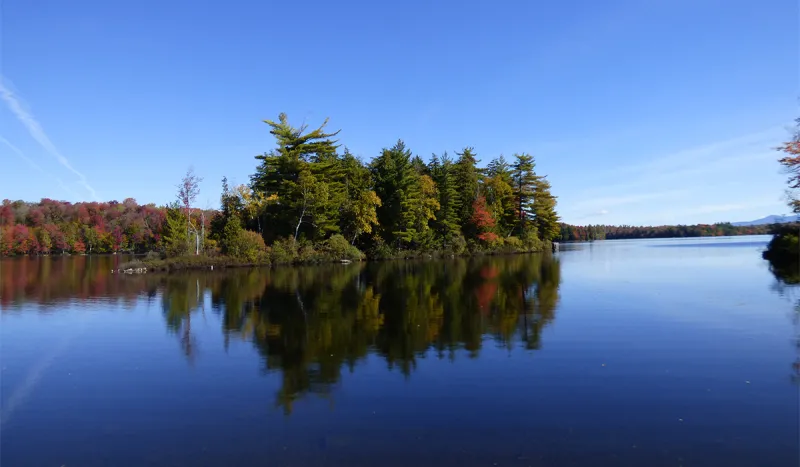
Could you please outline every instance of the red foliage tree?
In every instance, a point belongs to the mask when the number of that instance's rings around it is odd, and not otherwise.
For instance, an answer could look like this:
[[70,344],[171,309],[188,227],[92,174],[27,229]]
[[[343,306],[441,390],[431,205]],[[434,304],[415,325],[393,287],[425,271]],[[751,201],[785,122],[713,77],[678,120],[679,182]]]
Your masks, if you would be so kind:
[[487,208],[485,197],[480,194],[473,203],[473,211],[472,222],[478,233],[478,238],[486,243],[490,243],[495,241],[499,238],[495,233],[490,231],[495,227],[496,222],[491,213]]
[[51,241],[51,245],[52,249],[62,252],[64,252],[68,247],[64,233],[61,230],[58,225],[50,223],[44,225],[44,229],[50,237]]
[[0,226],[12,226],[14,223],[14,212],[12,208],[11,204],[9,200],[3,200],[3,203],[0,207]]
[[76,240],[73,245],[72,248],[72,252],[76,254],[84,254],[86,249],[84,243],[80,240]]
[[13,233],[11,227],[6,227],[0,226],[0,256],[7,256],[11,254],[13,245]]
[[120,226],[116,226],[111,233],[112,250],[117,253],[125,242],[126,238]]
[[12,240],[12,251],[16,254],[23,255],[29,253],[32,247],[32,238],[35,242],[35,238],[27,227],[21,224],[16,224],[13,229]]

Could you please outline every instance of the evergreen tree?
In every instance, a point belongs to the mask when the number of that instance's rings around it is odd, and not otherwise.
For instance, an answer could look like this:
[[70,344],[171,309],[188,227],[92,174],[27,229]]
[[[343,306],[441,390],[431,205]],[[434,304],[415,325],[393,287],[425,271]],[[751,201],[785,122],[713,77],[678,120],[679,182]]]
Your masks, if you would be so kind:
[[534,215],[533,208],[533,200],[535,188],[538,178],[534,172],[535,165],[534,158],[528,154],[524,153],[514,155],[515,160],[512,169],[513,193],[515,198],[517,221],[516,229],[521,235],[527,233],[530,226],[529,221],[533,219]]
[[477,160],[472,147],[465,147],[461,153],[457,153],[458,157],[454,167],[455,182],[456,190],[460,197],[460,205],[458,208],[458,220],[464,234],[469,237],[474,237],[476,233],[472,227],[473,205],[479,194],[479,184],[480,176],[477,166]]
[[381,237],[388,243],[400,247],[402,242],[410,242],[414,235],[414,223],[415,217],[411,212],[415,202],[421,202],[419,176],[415,170],[411,160],[411,151],[406,148],[401,139],[394,146],[388,149],[383,149],[381,155],[374,159],[370,166],[374,189],[382,204],[377,210],[377,215]]
[[270,133],[276,138],[277,148],[264,155],[256,156],[261,162],[251,180],[252,189],[264,197],[275,200],[265,210],[265,222],[272,227],[267,232],[271,237],[298,236],[303,226],[311,238],[321,237],[339,227],[330,200],[341,201],[337,196],[327,196],[332,191],[337,194],[337,189],[329,190],[327,182],[335,180],[337,141],[330,139],[340,132],[324,133],[327,118],[319,128],[308,132],[306,124],[296,128],[289,124],[286,114],[280,113],[278,122],[268,120],[264,121],[271,127]]
[[460,206],[460,197],[456,187],[454,165],[453,161],[445,151],[440,158],[433,154],[429,165],[429,169],[432,178],[438,188],[439,198],[439,208],[435,215],[434,227],[443,247],[447,249],[453,237],[458,235],[460,228],[459,222]]
[[[556,199],[550,192],[551,187],[549,181],[544,177],[538,177],[534,187],[534,197],[532,207],[534,214],[534,220],[540,240],[549,241],[556,240],[559,236],[560,232],[559,225],[559,218],[555,209],[556,203]],[[595,239],[594,230],[590,226],[590,238]]]
[[171,257],[186,255],[189,251],[189,246],[186,225],[186,218],[179,203],[175,202],[166,207],[166,214],[162,239],[166,254]]
[[518,219],[516,203],[514,194],[512,173],[510,167],[502,155],[500,157],[489,162],[486,171],[486,176],[483,186],[487,205],[497,223],[497,232],[503,236],[507,236],[511,234],[515,227]]

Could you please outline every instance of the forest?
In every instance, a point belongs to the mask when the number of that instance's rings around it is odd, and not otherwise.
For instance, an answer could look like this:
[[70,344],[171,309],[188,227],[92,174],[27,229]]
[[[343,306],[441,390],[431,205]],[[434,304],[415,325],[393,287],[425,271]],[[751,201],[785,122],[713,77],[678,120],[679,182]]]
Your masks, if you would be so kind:
[[275,149],[256,157],[256,167],[249,183],[231,187],[223,177],[219,209],[199,209],[195,204],[202,179],[190,169],[177,186],[175,201],[165,206],[141,205],[134,200],[72,203],[47,199],[36,202],[3,200],[0,210],[0,255],[88,254],[125,252],[154,254],[163,258],[224,256],[252,263],[279,262],[314,262],[343,259],[411,257],[415,255],[542,251],[553,241],[748,235],[771,233],[772,226],[737,227],[727,223],[700,225],[652,226],[568,225],[560,222],[549,180],[536,172],[535,158],[526,153],[514,154],[508,161],[501,155],[478,168],[480,160],[471,146],[453,154],[431,154],[427,162],[410,150],[401,139],[367,163],[336,141],[339,131],[325,132],[327,122],[309,132],[307,126],[293,127],[284,113],[276,121],[265,120],[276,143]]
[[366,164],[335,139],[339,132],[326,133],[327,120],[315,130],[292,126],[284,113],[276,121],[266,120],[277,146],[272,150],[256,157],[257,166],[248,185],[231,186],[223,179],[219,210],[202,210],[194,206],[202,179],[190,169],[177,186],[176,201],[165,206],[139,205],[132,199],[102,203],[71,203],[44,199],[37,203],[4,200],[0,209],[0,255],[82,254],[128,252],[157,252],[163,257],[223,255],[251,262],[296,262],[339,258],[358,259],[364,256],[379,258],[399,257],[432,252],[455,254],[484,251],[541,251],[559,237],[559,220],[549,181],[535,170],[535,159],[527,153],[514,154],[509,162],[502,155],[479,169],[476,151],[469,146],[451,156],[446,152],[431,155],[427,162],[415,154],[400,140]]
[[686,225],[640,226],[589,225],[583,226],[569,225],[561,223],[559,240],[564,241],[585,241],[623,239],[668,238],[722,236],[755,235],[763,235],[773,233],[775,226],[768,225],[746,226],[735,226],[729,223]]

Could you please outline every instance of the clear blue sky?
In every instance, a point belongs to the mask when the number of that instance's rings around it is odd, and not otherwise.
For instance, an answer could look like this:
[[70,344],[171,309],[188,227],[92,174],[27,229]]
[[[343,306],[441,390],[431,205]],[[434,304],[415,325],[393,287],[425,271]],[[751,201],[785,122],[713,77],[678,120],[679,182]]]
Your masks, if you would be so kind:
[[194,1],[4,0],[2,4],[2,86],[0,94],[0,198],[35,200],[45,197],[72,201],[135,198],[140,202],[166,203],[174,198],[174,186],[190,164],[203,177],[201,205],[217,206],[222,175],[243,184],[257,165],[252,157],[274,147],[264,120],[285,111],[293,122],[317,125],[330,116],[330,129],[341,129],[341,142],[367,160],[400,138],[426,161],[431,153],[474,146],[483,164],[501,153],[530,152],[536,157],[538,172],[550,178],[562,218],[569,223],[658,224],[746,220],[788,211],[782,199],[784,180],[772,148],[787,137],[789,124],[798,114],[798,0],[459,1],[349,2],[295,1]]

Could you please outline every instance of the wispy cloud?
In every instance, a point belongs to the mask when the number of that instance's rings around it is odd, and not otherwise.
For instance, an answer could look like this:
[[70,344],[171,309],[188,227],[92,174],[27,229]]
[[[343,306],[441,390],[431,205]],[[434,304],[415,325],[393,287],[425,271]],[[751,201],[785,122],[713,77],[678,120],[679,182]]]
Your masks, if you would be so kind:
[[620,196],[615,196],[589,199],[581,202],[575,203],[572,208],[578,211],[591,211],[595,214],[609,214],[608,208],[640,203],[646,201],[651,201],[656,199],[680,197],[688,194],[688,190],[666,190],[668,191],[656,192],[633,193]]
[[596,218],[608,215],[610,211],[605,209],[601,209],[601,210],[578,216],[576,219],[583,220],[594,218]]
[[776,200],[780,185],[771,181],[777,174],[774,148],[787,134],[784,125],[777,125],[737,137],[696,146],[676,151],[638,157],[641,162],[621,165],[592,173],[591,179],[585,181],[591,188],[566,194],[561,198],[565,220],[597,217],[600,209],[613,211],[614,215],[608,216],[610,222],[648,221],[657,223],[695,220],[699,221],[714,213],[725,213],[747,215],[764,210],[774,210],[779,204]]
[[44,169],[33,160],[27,156],[18,148],[5,138],[0,135],[0,141],[19,157],[30,165],[35,170],[49,177],[53,178],[60,187],[76,199],[81,198],[58,177],[45,171]]
[[78,181],[91,195],[96,201],[98,198],[96,191],[88,182],[86,178],[81,172],[74,168],[67,158],[63,155],[53,143],[33,114],[26,109],[21,98],[12,90],[12,84],[4,77],[0,75],[0,96],[6,104],[9,109],[26,128],[30,134],[46,151],[57,159],[60,164],[78,177]]
[[700,145],[670,153],[641,157],[649,162],[615,167],[597,174],[598,178],[637,174],[654,175],[661,175],[689,171],[695,172],[717,167],[720,163],[743,162],[750,162],[756,159],[760,159],[771,153],[771,148],[777,145],[785,134],[785,127],[781,125],[772,127],[764,130],[725,140]]

